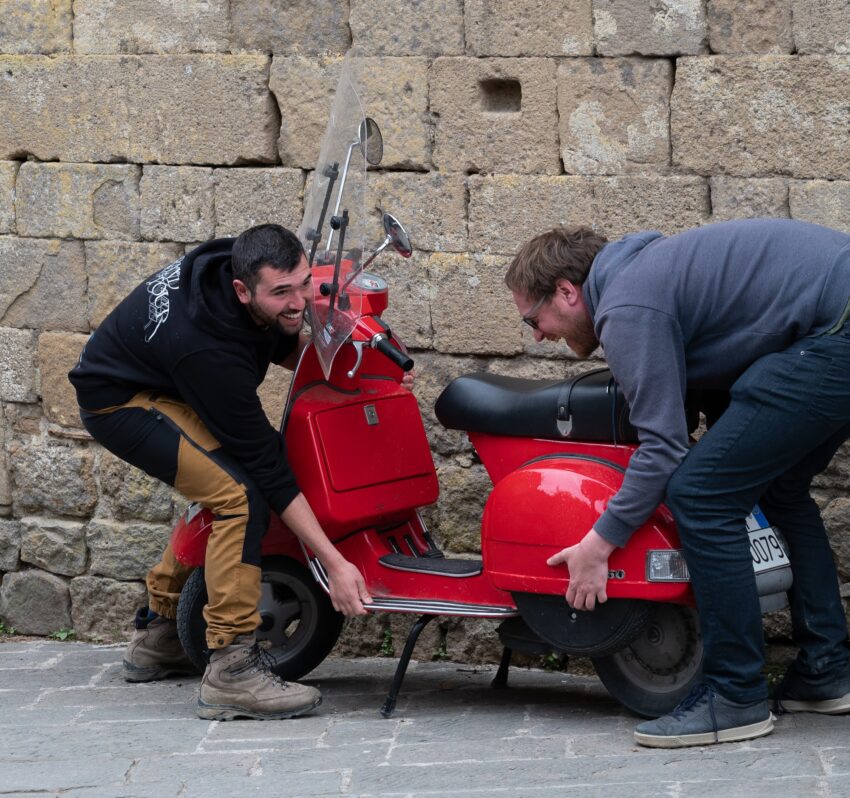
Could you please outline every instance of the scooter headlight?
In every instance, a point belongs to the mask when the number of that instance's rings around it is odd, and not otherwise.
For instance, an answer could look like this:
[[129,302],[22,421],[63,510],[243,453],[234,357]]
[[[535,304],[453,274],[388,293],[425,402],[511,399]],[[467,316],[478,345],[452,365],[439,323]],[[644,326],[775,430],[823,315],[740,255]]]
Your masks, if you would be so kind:
[[648,582],[689,582],[690,580],[688,568],[681,550],[671,550],[651,550],[647,553],[646,568]]

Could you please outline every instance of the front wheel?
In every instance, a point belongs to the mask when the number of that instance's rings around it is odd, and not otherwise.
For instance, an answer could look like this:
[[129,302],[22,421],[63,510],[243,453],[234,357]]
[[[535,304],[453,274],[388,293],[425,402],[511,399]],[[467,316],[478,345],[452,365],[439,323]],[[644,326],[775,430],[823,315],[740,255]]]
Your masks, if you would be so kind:
[[597,673],[608,691],[627,708],[640,716],[654,718],[667,714],[687,696],[694,684],[700,680],[702,672],[703,649],[697,613],[693,608],[672,604],[655,604],[652,609],[649,622],[641,634],[627,646],[608,656],[591,658]]
[[[256,632],[257,639],[264,643],[274,662],[273,671],[284,679],[295,681],[310,672],[326,658],[338,639],[345,618],[334,610],[329,598],[304,565],[285,557],[267,557],[262,560],[262,589],[259,607],[261,622]],[[207,597],[203,568],[198,568],[190,575],[180,595],[177,617],[178,633],[185,652],[200,671],[206,667],[206,623],[203,612]]]

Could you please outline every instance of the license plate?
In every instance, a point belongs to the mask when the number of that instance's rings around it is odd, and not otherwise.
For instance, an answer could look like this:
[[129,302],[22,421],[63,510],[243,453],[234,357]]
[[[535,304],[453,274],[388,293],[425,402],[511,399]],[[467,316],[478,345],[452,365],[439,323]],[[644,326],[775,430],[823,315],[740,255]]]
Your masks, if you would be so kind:
[[790,562],[783,544],[776,533],[770,526],[766,518],[759,509],[755,508],[746,521],[754,572],[757,574],[783,567],[788,566]]

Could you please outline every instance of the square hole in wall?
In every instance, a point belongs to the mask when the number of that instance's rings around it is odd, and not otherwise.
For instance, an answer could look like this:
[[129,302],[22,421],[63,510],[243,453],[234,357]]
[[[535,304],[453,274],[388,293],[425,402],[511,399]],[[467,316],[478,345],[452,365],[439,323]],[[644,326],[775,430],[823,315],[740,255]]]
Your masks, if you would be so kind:
[[521,113],[522,95],[522,87],[519,81],[511,79],[486,79],[479,82],[483,109],[488,112],[503,113]]

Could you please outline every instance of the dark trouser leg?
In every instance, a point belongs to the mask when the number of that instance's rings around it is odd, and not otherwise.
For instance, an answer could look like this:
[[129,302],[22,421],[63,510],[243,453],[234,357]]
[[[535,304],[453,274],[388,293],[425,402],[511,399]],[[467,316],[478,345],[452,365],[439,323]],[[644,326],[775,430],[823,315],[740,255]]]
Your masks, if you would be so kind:
[[[745,702],[766,698],[766,683],[762,676],[763,644],[760,613],[744,519],[773,481],[802,467],[811,453],[810,467],[825,456],[831,441],[846,432],[850,416],[850,330],[833,336],[804,339],[785,351],[767,356],[754,363],[732,387],[730,408],[689,453],[669,483],[667,503],[676,518],[690,571],[700,617],[705,650],[704,679],[730,700]],[[816,617],[814,635],[833,641],[834,635],[822,627],[833,629],[844,620],[831,603]],[[804,574],[824,566],[820,553],[814,567],[804,544],[792,546],[792,564]],[[818,577],[824,582],[837,579],[832,566]],[[817,657],[838,658],[834,651]],[[788,538],[799,537],[792,529]]]
[[[212,649],[229,645],[235,636],[254,632],[259,623],[258,605],[261,588],[260,557],[262,537],[268,526],[268,507],[241,466],[221,451],[219,444],[192,410],[183,403],[153,396],[145,391],[119,409],[103,414],[83,414],[84,423],[94,438],[117,456],[175,487],[189,499],[211,509],[214,514],[213,530],[208,541],[205,564],[208,604],[204,612],[207,623],[207,643]],[[169,546],[147,577],[151,609],[167,617],[175,617],[179,593],[191,570],[177,561]]]

